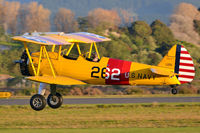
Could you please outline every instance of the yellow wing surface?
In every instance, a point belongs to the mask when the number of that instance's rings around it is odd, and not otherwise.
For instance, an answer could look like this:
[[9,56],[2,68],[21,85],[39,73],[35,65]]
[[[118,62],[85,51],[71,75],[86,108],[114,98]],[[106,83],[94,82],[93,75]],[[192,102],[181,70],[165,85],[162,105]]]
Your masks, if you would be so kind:
[[65,34],[62,36],[64,37],[70,42],[75,42],[90,43],[97,42],[110,41],[110,39],[96,34],[85,32],[79,32],[75,33]]
[[83,82],[78,80],[73,79],[68,77],[60,76],[52,77],[54,76],[30,76],[32,77],[27,77],[25,78],[33,81],[46,83],[50,84],[54,84],[67,85],[76,85],[87,84]]
[[82,32],[72,33],[67,34],[60,32],[62,33],[56,33],[58,32],[52,33],[54,32],[46,33],[44,31],[43,35],[42,33],[35,33],[32,35],[25,34],[21,36],[17,36],[13,37],[13,41],[14,40],[25,42],[37,44],[48,45],[67,45],[78,42],[83,43],[90,43],[97,42],[110,41],[110,39],[96,34],[86,32]]
[[60,38],[59,39],[54,37],[50,35],[38,36],[33,36],[25,35],[23,36],[17,36],[13,37],[13,40],[21,41],[24,42],[37,44],[46,45],[67,45],[72,44],[64,39]]

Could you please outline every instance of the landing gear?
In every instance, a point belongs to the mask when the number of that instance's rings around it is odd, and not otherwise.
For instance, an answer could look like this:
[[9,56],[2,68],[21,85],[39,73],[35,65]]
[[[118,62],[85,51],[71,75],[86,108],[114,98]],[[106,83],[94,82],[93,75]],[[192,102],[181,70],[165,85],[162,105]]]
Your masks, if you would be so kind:
[[177,91],[176,86],[170,86],[172,87],[171,92],[172,94],[176,95],[178,93],[178,89]]
[[175,95],[178,93],[178,90],[174,88],[172,90],[171,88],[171,93]]
[[50,93],[47,99],[47,102],[50,107],[54,109],[58,108],[62,105],[63,99],[61,95],[62,94],[57,93],[56,90],[56,85],[55,84],[51,84],[50,86],[51,94]]
[[[44,96],[43,96],[45,92],[46,89],[43,88],[45,88],[45,84],[43,83],[40,84],[39,92],[38,90],[39,94],[36,94],[31,97],[30,101],[30,105],[32,108],[33,109],[37,111],[43,110],[45,108],[46,104],[46,100]],[[55,84],[51,84],[50,86],[51,94],[50,93],[47,99],[47,103],[50,107],[54,109],[58,108],[62,105],[63,101],[63,99],[61,95],[62,94],[57,93],[56,90],[56,86]]]
[[39,94],[36,94],[32,96],[30,100],[30,105],[32,108],[33,109],[37,111],[39,111],[45,108],[46,104],[46,102],[45,97]]
[[57,93],[56,90],[56,85],[55,84],[51,84],[50,86],[51,94],[50,93],[47,99],[47,102],[49,106],[50,107],[54,109],[58,108],[62,105],[63,99],[61,95],[62,94]]
[[62,105],[63,99],[60,93],[55,93],[57,94],[52,95],[54,94],[49,94],[48,99],[47,97],[47,102],[50,107],[54,109],[58,108]]

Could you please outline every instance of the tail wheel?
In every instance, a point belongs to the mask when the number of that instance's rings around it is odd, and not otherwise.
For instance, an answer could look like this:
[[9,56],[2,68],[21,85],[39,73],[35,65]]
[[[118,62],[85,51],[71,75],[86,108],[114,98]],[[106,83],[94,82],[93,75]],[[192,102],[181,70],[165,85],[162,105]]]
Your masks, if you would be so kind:
[[175,95],[178,93],[178,90],[174,88],[172,90],[171,88],[171,93]]
[[33,109],[37,111],[43,110],[45,108],[46,104],[46,102],[45,97],[39,94],[36,94],[32,96],[30,100],[30,105],[32,108]]
[[56,93],[55,95],[51,94],[50,93],[47,99],[47,102],[50,107],[54,109],[58,108],[62,105],[63,101],[63,99],[60,93]]

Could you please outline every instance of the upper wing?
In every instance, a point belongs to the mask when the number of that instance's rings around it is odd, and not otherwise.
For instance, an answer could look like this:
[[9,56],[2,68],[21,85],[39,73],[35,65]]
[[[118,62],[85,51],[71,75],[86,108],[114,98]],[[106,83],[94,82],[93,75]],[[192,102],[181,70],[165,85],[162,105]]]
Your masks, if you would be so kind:
[[156,74],[165,76],[169,76],[178,75],[176,73],[169,71],[166,70],[161,68],[150,68],[151,72]]
[[39,44],[48,45],[65,45],[72,44],[65,39],[63,38],[56,38],[53,36],[58,36],[60,35],[56,35],[52,36],[54,35],[46,35],[42,36],[38,35],[32,36],[28,35],[25,35],[21,36],[16,36],[11,39],[24,42]]
[[32,77],[27,77],[25,78],[33,81],[46,83],[51,84],[67,85],[74,85],[87,84],[81,81],[66,77],[60,76],[56,76],[55,78],[52,76],[30,76]]
[[48,45],[66,45],[77,42],[84,43],[90,43],[97,42],[110,41],[110,39],[96,34],[86,32],[82,32],[72,33],[67,34],[60,32],[43,32],[45,33],[40,32],[36,32],[31,35],[25,34],[21,36],[16,36],[11,39],[16,40],[24,42],[39,44]]
[[78,33],[74,33],[64,34],[63,37],[66,37],[67,41],[70,42],[75,42],[90,43],[97,42],[110,41],[111,39],[95,34],[86,32],[76,32]]

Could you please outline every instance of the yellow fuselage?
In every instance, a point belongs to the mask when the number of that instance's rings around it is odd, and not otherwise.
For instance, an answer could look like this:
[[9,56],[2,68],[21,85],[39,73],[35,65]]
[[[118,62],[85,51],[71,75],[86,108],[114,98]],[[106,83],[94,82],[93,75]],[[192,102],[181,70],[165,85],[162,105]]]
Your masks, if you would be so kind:
[[[49,52],[49,56],[51,60],[53,68],[56,74],[54,75],[67,77],[82,81],[89,84],[103,85],[107,84],[118,85],[171,85],[180,84],[176,77],[177,76],[172,76],[172,77],[160,75],[154,73],[149,69],[154,68],[159,68],[161,67],[138,63],[126,61],[119,60],[110,58],[102,57],[100,61],[96,62],[90,61],[81,56],[80,56],[75,60],[65,58],[62,56],[58,57],[58,53],[54,52]],[[46,76],[44,75],[52,76],[52,72],[48,61],[46,57],[42,57],[41,63],[40,66],[40,75],[38,76]],[[32,54],[33,63],[35,67],[36,69],[38,65],[39,52],[37,52]],[[29,63],[29,70],[32,76],[33,74],[34,76],[33,71],[31,65]],[[167,68],[163,68],[161,69],[166,69],[166,71],[174,71]]]

